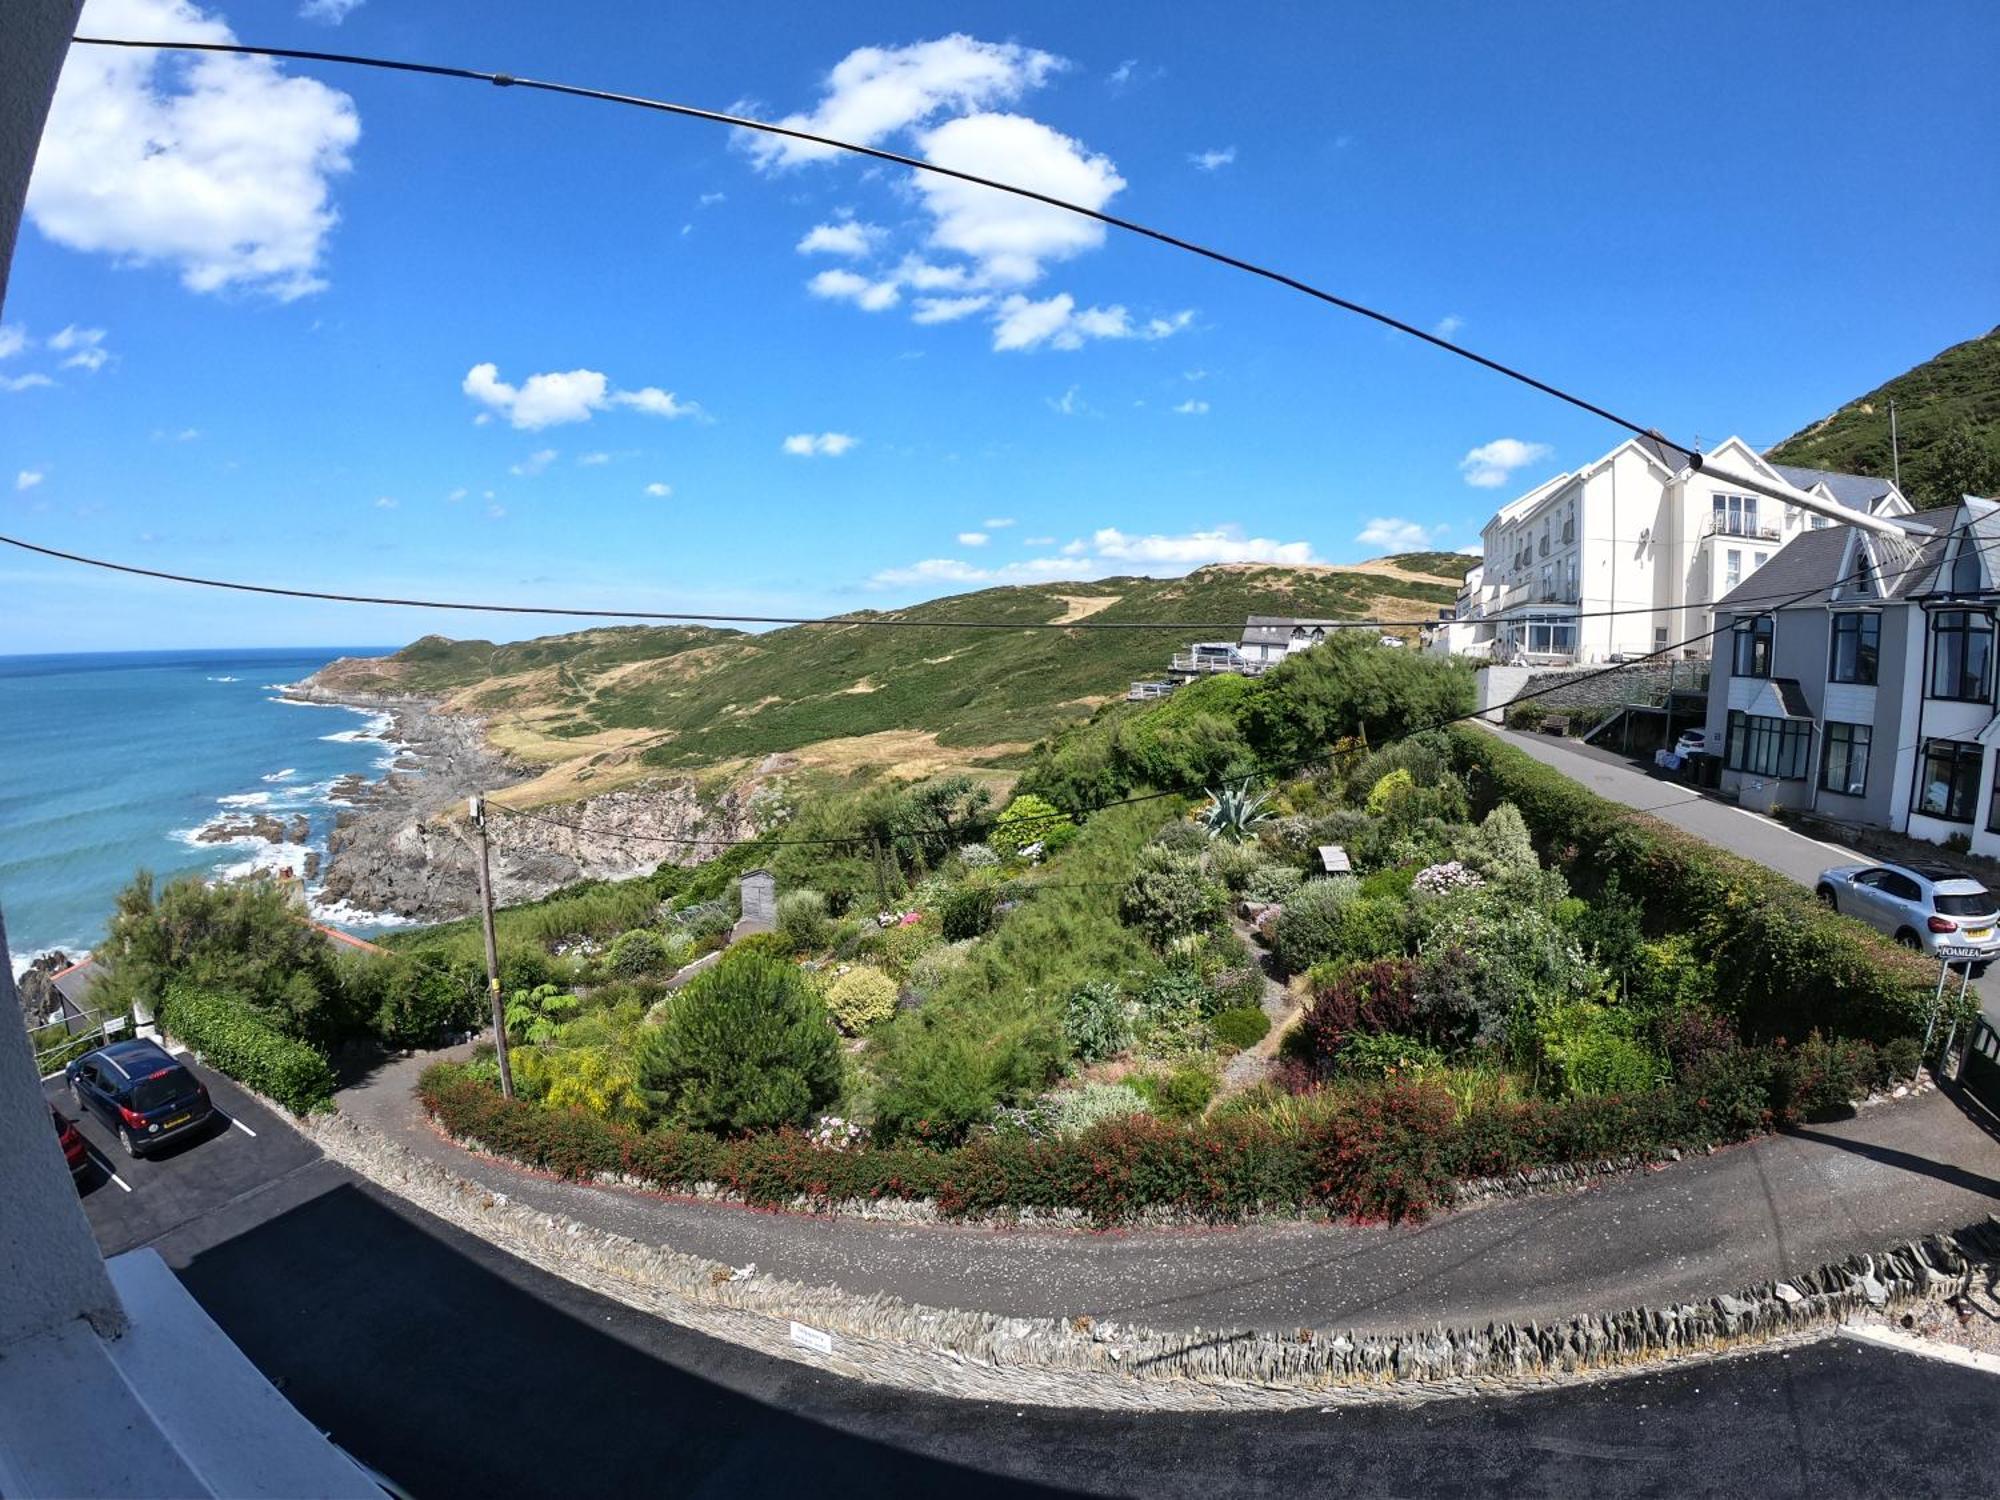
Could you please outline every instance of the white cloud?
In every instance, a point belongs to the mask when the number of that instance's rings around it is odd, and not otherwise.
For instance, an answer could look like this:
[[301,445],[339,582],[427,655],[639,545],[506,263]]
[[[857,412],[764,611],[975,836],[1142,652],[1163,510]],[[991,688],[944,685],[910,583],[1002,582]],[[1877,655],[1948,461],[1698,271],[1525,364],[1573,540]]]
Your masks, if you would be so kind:
[[45,477],[43,472],[29,470],[22,470],[17,474],[15,485],[16,492],[24,492],[42,483]]
[[465,487],[457,487],[448,492],[445,498],[448,503],[458,503],[467,498],[468,492]]
[[1045,398],[1047,404],[1051,410],[1062,416],[1072,416],[1087,413],[1090,409],[1080,395],[1080,386],[1070,385],[1060,398]]
[[893,306],[901,297],[894,280],[874,282],[850,270],[836,268],[823,271],[814,276],[807,286],[813,295],[830,300],[846,300],[867,311],[881,311]]
[[1472,543],[1454,549],[1456,554],[1474,557],[1483,557],[1483,543]]
[[1548,458],[1553,451],[1547,444],[1524,441],[1510,437],[1503,437],[1471,449],[1458,463],[1466,484],[1479,488],[1497,488],[1507,483],[1513,471]]
[[1191,309],[1166,318],[1155,317],[1136,324],[1122,305],[1078,309],[1072,295],[1062,292],[1039,302],[1016,293],[1002,301],[994,326],[992,347],[996,350],[1031,350],[1046,344],[1058,349],[1075,350],[1091,339],[1162,339],[1182,330],[1192,322]]
[[673,493],[671,485],[661,482],[651,482],[644,487],[644,493],[649,497],[662,499],[670,497]]
[[1089,544],[1081,539],[1075,539],[1063,545],[1060,551],[1064,557],[1079,557],[1085,555],[1089,550]]
[[632,391],[611,390],[605,373],[584,369],[531,375],[519,388],[500,379],[495,363],[485,362],[472,367],[461,384],[466,395],[505,416],[516,429],[531,430],[589,420],[592,413],[615,405],[667,418],[702,415],[698,404],[679,401],[673,394],[651,386]]
[[398,508],[399,502],[396,498],[384,495],[377,498],[374,502],[375,507],[381,509],[393,509]]
[[1022,546],[1044,546],[1053,545],[1054,538],[1049,536],[1022,537]]
[[[1067,64],[1051,54],[1010,43],[988,43],[963,34],[899,47],[865,47],[854,50],[828,73],[819,102],[810,112],[787,115],[778,124],[861,144],[875,144],[901,131],[917,127],[945,112],[981,109],[1018,98]],[[738,138],[754,160],[766,169],[831,158],[839,153],[828,146],[760,134],[744,134]]]
[[916,299],[911,320],[919,325],[930,325],[957,321],[987,308],[993,299],[985,295],[970,295],[957,297],[925,297]]
[[1079,572],[1075,564],[1064,558],[1037,558],[984,567],[956,558],[932,558],[908,565],[880,570],[868,579],[869,586],[880,588],[925,583],[1035,583],[1078,577]]
[[1356,535],[1356,542],[1397,552],[1424,550],[1437,538],[1449,532],[1450,527],[1445,525],[1430,527],[1398,517],[1377,517],[1370,519]]
[[845,433],[824,432],[819,434],[805,433],[794,434],[785,438],[781,445],[782,451],[793,456],[822,456],[839,457],[858,444],[859,439]]
[[492,519],[500,519],[505,517],[508,512],[504,506],[497,504],[490,504],[487,508],[486,515]]
[[727,193],[720,191],[700,193],[697,202],[699,207],[708,207],[726,201]]
[[1210,403],[1204,400],[1190,398],[1172,407],[1173,413],[1185,415],[1204,415],[1210,412]]
[[33,372],[13,377],[0,377],[0,389],[10,393],[15,393],[39,387],[51,387],[56,383],[46,375]]
[[1464,325],[1464,319],[1455,314],[1448,314],[1437,321],[1432,330],[1440,338],[1452,338]]
[[[1103,243],[1105,226],[1064,210],[936,174],[919,174],[914,182],[934,220],[930,243],[974,259],[981,279],[990,284],[1024,286],[1040,278],[1045,261],[1066,259]],[[1098,210],[1126,185],[1108,156],[1090,153],[1074,140],[1033,119],[1019,115],[977,114],[950,120],[925,134],[919,143],[923,157],[934,163],[1024,187]]]
[[1212,148],[1189,155],[1188,159],[1190,163],[1203,172],[1212,172],[1235,161],[1237,152],[1233,145],[1225,148]]
[[302,0],[298,13],[302,18],[331,26],[338,26],[355,10],[363,4],[365,0]]
[[1109,527],[1093,532],[1092,545],[1099,557],[1133,562],[1185,564],[1190,567],[1220,562],[1259,562],[1306,565],[1318,561],[1308,541],[1282,542],[1260,537],[1244,537],[1237,527],[1226,526],[1176,535],[1153,534],[1135,537]]
[[1015,518],[1010,517],[986,518],[982,524],[988,530],[997,530],[1011,527],[1016,524]]
[[201,436],[200,429],[189,427],[175,431],[163,429],[154,429],[151,434],[151,438],[156,441],[190,442]]
[[991,539],[987,533],[980,531],[967,531],[956,534],[956,540],[960,545],[968,547],[984,547]]
[[[138,49],[73,48],[64,65],[26,199],[28,215],[48,238],[71,249],[108,254],[125,263],[174,265],[186,287],[198,293],[248,287],[288,300],[322,289],[325,243],[339,216],[331,205],[330,179],[347,170],[360,125],[350,96],[310,78],[289,75],[272,59],[213,54],[192,57]],[[206,42],[233,42],[231,28],[187,0],[89,0],[78,28],[88,34]]]
[[856,258],[869,256],[887,233],[881,227],[855,220],[847,220],[839,223],[821,223],[808,232],[794,248],[801,254],[826,253]]
[[27,346],[29,341],[25,329],[17,325],[0,325],[0,359],[9,358],[23,351]]
[[575,461],[581,466],[601,466],[609,464],[612,460],[612,454],[602,451],[581,453]]
[[510,466],[509,472],[517,477],[534,477],[544,472],[558,457],[558,451],[553,449],[541,449],[531,454],[521,461]]
[[46,340],[49,350],[68,355],[61,362],[61,368],[82,368],[94,373],[110,360],[111,355],[103,346],[108,333],[103,329],[84,329],[72,324],[67,326]]
[[1107,84],[1115,90],[1121,89],[1131,81],[1138,61],[1135,57],[1123,60],[1106,77]]

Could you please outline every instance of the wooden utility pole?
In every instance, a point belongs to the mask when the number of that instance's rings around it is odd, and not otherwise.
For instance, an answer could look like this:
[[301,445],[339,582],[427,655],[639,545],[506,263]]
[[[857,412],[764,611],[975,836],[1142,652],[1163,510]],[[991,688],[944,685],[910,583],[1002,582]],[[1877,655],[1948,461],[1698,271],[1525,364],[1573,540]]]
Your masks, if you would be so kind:
[[470,819],[477,836],[477,871],[489,992],[501,1091],[504,1097],[514,1097],[506,1035],[504,1010],[498,966],[487,834],[482,795],[475,794],[469,800]]

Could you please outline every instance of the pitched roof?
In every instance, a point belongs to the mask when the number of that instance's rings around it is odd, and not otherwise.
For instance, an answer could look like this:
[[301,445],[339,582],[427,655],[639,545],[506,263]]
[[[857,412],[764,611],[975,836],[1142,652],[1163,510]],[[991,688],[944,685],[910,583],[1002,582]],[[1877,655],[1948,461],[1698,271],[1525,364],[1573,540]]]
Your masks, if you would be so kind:
[[1338,620],[1322,618],[1303,618],[1249,615],[1239,644],[1246,645],[1283,645],[1289,643],[1295,629],[1329,629],[1340,624]]
[[1896,491],[1890,480],[1783,464],[1771,464],[1773,469],[1796,488],[1809,491],[1822,482],[1834,499],[1844,507],[1870,513],[1875,503]]
[[1719,601],[1717,608],[1753,608],[1816,607],[1826,603],[1831,590],[1840,582],[1850,540],[1860,537],[1871,549],[1879,597],[1891,600],[1911,597],[1925,591],[1946,553],[1953,506],[1896,519],[1901,535],[1858,533],[1854,527],[1837,525],[1802,531]]

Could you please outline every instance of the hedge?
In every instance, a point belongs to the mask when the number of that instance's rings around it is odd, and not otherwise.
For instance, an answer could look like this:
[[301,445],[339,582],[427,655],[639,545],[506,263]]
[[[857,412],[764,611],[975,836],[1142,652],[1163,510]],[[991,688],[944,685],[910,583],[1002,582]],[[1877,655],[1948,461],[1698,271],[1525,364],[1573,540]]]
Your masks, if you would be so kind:
[[330,1108],[336,1080],[328,1060],[312,1046],[286,1035],[248,1003],[236,997],[176,985],[169,988],[158,1008],[158,1020],[165,1030],[202,1056],[203,1062],[299,1115]]
[[1507,801],[1519,809],[1545,863],[1563,871],[1580,895],[1595,896],[1613,876],[1624,894],[1640,901],[1650,934],[1687,933],[1714,966],[1718,1003],[1733,1015],[1745,1040],[1755,1042],[1802,1038],[1815,1031],[1880,1043],[1925,1032],[1939,974],[1934,962],[1898,947],[1869,927],[1821,907],[1812,891],[1768,869],[1594,793],[1480,727],[1459,724],[1451,728],[1454,768],[1466,779],[1477,813]]
[[850,1201],[931,1199],[947,1218],[974,1218],[1020,1210],[1077,1210],[1102,1227],[1160,1212],[1185,1219],[1224,1223],[1257,1214],[1323,1213],[1363,1222],[1419,1219],[1450,1202],[1457,1183],[1556,1165],[1659,1157],[1746,1138],[1797,1118],[1828,1112],[1890,1075],[1890,1055],[1865,1043],[1813,1040],[1794,1048],[1736,1048],[1708,1062],[1685,1083],[1642,1094],[1491,1105],[1461,1115],[1452,1097],[1434,1083],[1401,1083],[1328,1091],[1301,1124],[1284,1127],[1245,1113],[1180,1126],[1145,1115],[1108,1120],[1069,1136],[990,1135],[947,1150],[909,1144],[836,1150],[792,1129],[728,1139],[668,1127],[645,1132],[578,1109],[556,1110],[499,1095],[491,1083],[459,1064],[436,1064],[419,1079],[418,1097],[448,1135],[569,1180],[619,1174],[658,1191],[686,1194],[707,1183],[752,1206],[824,1208]]

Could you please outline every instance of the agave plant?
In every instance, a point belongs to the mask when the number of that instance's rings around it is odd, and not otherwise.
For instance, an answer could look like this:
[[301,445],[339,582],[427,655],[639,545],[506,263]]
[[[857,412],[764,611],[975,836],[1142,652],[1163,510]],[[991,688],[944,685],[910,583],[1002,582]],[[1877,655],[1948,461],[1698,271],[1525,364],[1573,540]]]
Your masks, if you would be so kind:
[[1248,778],[1236,786],[1210,790],[1211,804],[1202,814],[1201,821],[1211,837],[1239,843],[1253,835],[1257,825],[1274,816],[1265,805],[1270,795],[1268,791],[1252,795]]

